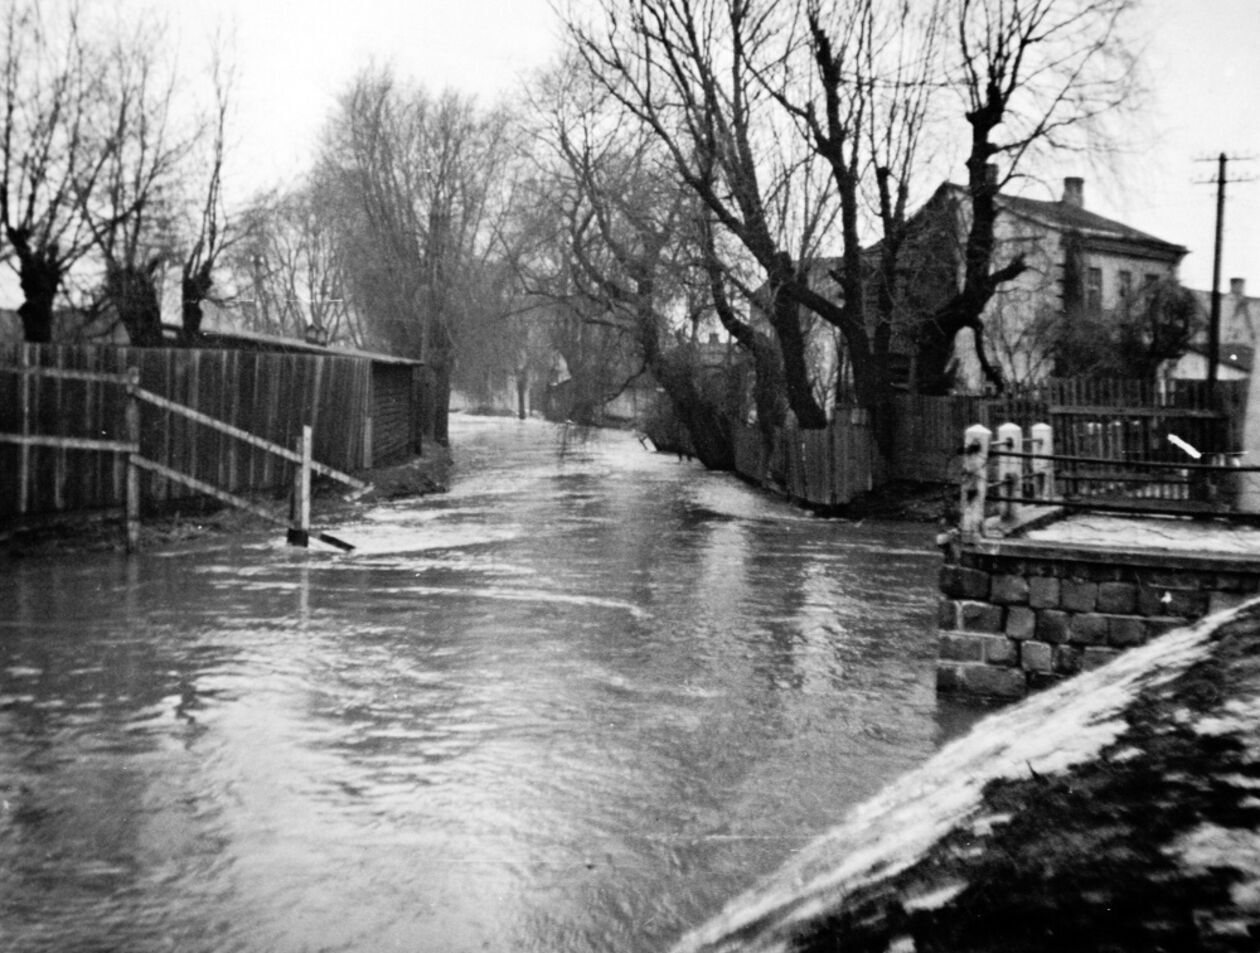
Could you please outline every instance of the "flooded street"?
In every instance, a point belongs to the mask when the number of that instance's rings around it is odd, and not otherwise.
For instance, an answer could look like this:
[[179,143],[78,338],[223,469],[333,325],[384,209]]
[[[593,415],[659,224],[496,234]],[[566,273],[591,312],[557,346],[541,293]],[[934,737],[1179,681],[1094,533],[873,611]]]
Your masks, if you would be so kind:
[[723,476],[644,450],[630,433],[586,433],[533,421],[454,419],[455,471],[450,494],[385,504],[334,531],[360,548],[352,554],[289,549],[273,536],[133,558],[103,554],[7,563],[0,586],[0,951],[289,952],[303,951],[645,951],[662,949],[904,770],[920,764],[971,715],[942,708],[933,691],[938,558],[929,525],[824,522]]

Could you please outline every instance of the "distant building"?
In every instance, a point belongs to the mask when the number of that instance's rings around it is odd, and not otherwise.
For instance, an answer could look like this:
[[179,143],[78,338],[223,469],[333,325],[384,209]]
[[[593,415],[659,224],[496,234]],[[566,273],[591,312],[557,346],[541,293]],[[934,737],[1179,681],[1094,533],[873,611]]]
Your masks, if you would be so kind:
[[[996,291],[983,315],[988,354],[1010,382],[1032,382],[1052,373],[1047,330],[1074,311],[1100,315],[1115,312],[1145,285],[1175,277],[1187,249],[1085,209],[1083,179],[1067,177],[1058,202],[999,195],[994,267],[999,267],[1022,253],[1028,269]],[[918,256],[939,256],[925,271],[937,277],[952,267],[961,282],[963,249],[970,222],[970,201],[966,187],[945,182],[912,219],[911,229],[919,228],[914,244]],[[955,347],[955,375],[962,390],[979,390],[983,383],[970,331],[961,333]],[[929,288],[919,291],[920,308],[931,297]],[[953,289],[937,289],[942,296]],[[915,270],[908,260],[906,271]]]
[[[1232,380],[1249,378],[1260,331],[1260,299],[1246,296],[1245,278],[1231,278],[1229,291],[1221,294],[1219,347],[1217,371],[1217,380]],[[1212,295],[1210,291],[1191,289],[1198,312],[1200,331],[1190,349],[1178,360],[1167,363],[1161,371],[1163,376],[1180,379],[1206,379],[1209,364],[1208,345]]]

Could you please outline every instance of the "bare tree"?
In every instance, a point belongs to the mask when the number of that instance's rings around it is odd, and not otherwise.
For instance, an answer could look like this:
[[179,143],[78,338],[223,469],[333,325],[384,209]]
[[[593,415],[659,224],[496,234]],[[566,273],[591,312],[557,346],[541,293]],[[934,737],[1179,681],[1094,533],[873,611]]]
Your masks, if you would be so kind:
[[120,33],[109,46],[100,111],[100,140],[106,143],[99,177],[88,190],[76,187],[76,202],[102,264],[101,304],[123,324],[133,346],[160,346],[163,342],[159,286],[161,268],[171,256],[174,245],[174,174],[193,140],[174,128],[174,73],[159,62],[160,32],[147,27]]
[[435,439],[446,441],[446,416],[457,341],[467,302],[463,294],[500,250],[502,218],[510,187],[506,174],[512,153],[511,124],[502,112],[483,112],[470,100],[451,92],[435,98],[421,89],[401,88],[387,71],[363,74],[346,94],[332,124],[325,150],[327,181],[336,183],[354,212],[343,217],[349,282],[361,310],[400,352],[423,358],[433,371],[439,395]]
[[[983,311],[997,288],[1021,274],[1027,265],[1018,251],[1006,260],[996,261],[995,225],[999,212],[998,194],[1030,156],[1068,149],[1083,150],[1094,144],[1101,121],[1128,101],[1133,91],[1133,58],[1125,44],[1124,22],[1135,5],[1133,0],[952,0],[950,23],[956,38],[950,82],[962,95],[971,141],[966,162],[970,220],[962,253],[960,286],[921,324],[916,364],[918,389],[927,393],[945,393],[951,383],[947,369],[956,335],[965,327],[973,332],[982,367],[994,387],[1002,387],[1000,371],[985,357]],[[991,170],[999,160],[1003,168],[996,176]]]
[[209,122],[200,139],[207,155],[207,170],[202,200],[197,205],[191,239],[182,257],[180,279],[182,340],[187,345],[194,344],[200,335],[203,316],[203,303],[210,299],[215,287],[215,270],[221,258],[240,234],[233,235],[222,190],[228,125],[234,85],[234,70],[225,62],[223,42],[218,37],[213,41],[210,72],[214,103]]
[[79,212],[79,198],[94,191],[110,149],[94,122],[99,98],[102,65],[85,44],[77,4],[44,3],[39,0],[14,0],[4,13],[0,100],[4,126],[0,132],[0,218],[8,248],[7,261],[16,272],[25,298],[19,309],[26,341],[51,341],[55,300],[71,267],[85,254],[92,240]]

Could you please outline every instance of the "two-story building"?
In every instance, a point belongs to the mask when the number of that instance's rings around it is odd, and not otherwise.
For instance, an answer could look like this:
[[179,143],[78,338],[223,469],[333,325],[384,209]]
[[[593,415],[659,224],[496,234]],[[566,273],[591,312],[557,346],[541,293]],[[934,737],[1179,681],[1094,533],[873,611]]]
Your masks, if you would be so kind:
[[[997,197],[994,267],[999,267],[1022,253],[1027,270],[999,288],[983,313],[987,352],[1009,383],[1031,383],[1053,373],[1051,341],[1056,323],[1072,319],[1073,314],[1103,315],[1116,312],[1146,285],[1175,277],[1187,249],[1086,209],[1082,178],[1067,177],[1059,201],[1038,200],[1002,194]],[[944,207],[952,223],[961,282],[961,250],[970,221],[968,191],[962,186],[945,182],[916,216],[940,220],[936,212]],[[955,374],[960,390],[977,390],[983,385],[971,333],[965,330],[955,343]]]

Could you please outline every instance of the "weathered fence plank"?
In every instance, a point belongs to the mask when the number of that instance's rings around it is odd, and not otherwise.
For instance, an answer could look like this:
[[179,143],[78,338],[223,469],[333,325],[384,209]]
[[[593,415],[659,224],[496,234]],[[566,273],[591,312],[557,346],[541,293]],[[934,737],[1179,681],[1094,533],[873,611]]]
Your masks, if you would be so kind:
[[[0,520],[19,514],[123,506],[128,472],[122,456],[84,449],[93,445],[75,441],[124,441],[126,367],[137,366],[142,390],[173,403],[187,403],[198,412],[285,448],[292,448],[304,422],[323,421],[316,433],[317,472],[340,479],[363,465],[362,420],[367,416],[372,364],[364,358],[215,350],[13,345],[0,348],[0,369],[16,373],[0,373],[0,432],[66,438],[62,443],[0,443]],[[293,466],[290,458],[267,463],[272,454],[169,409],[146,403],[140,424],[142,456],[233,493],[277,489],[288,481]],[[146,480],[147,499],[162,501],[198,495],[197,491],[154,470]]]

